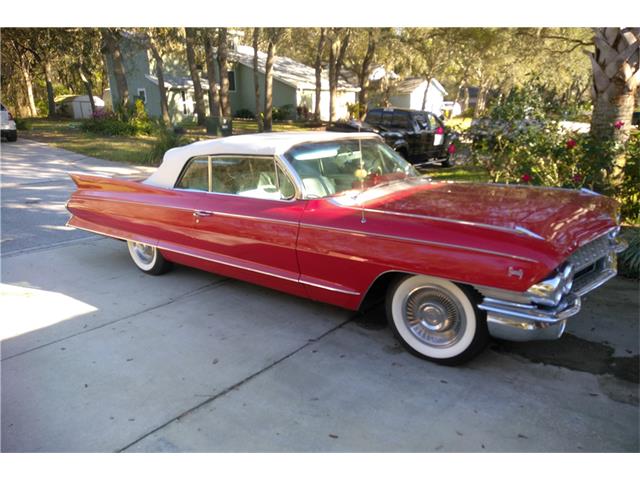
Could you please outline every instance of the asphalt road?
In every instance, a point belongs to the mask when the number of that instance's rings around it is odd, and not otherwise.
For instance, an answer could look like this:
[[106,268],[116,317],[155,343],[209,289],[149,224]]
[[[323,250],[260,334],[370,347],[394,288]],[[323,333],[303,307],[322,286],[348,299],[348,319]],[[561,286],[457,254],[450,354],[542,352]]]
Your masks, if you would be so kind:
[[1,447],[2,452],[204,451],[299,451],[522,452],[639,451],[638,362],[638,283],[618,278],[589,297],[561,340],[531,344],[495,343],[469,365],[453,368],[438,366],[409,355],[398,346],[385,325],[380,309],[360,315],[181,266],[161,278],[144,275],[134,267],[122,242],[66,230],[64,204],[74,186],[65,176],[71,170],[138,175],[141,170],[85,157],[20,139],[16,144],[2,143],[2,255],[0,295],[1,307]]

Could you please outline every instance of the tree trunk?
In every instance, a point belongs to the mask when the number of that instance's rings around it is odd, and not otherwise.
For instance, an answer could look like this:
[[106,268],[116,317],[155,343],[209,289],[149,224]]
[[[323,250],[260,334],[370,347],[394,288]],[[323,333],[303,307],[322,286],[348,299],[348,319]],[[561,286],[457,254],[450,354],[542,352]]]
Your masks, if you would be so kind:
[[81,79],[85,87],[86,92],[89,99],[90,104],[93,117],[96,113],[96,107],[95,102],[93,96],[93,87],[89,70],[83,63],[79,67],[79,71]]
[[486,82],[481,82],[480,86],[478,90],[477,100],[474,112],[474,118],[477,118],[484,113],[486,106],[486,98],[488,90],[489,82],[485,81]]
[[591,124],[591,137],[602,140],[614,140],[624,142],[628,139],[636,92],[640,83],[640,28],[596,28],[594,38],[595,52],[589,54],[592,65],[593,88],[592,92],[594,107]]
[[52,118],[55,114],[55,96],[53,87],[51,62],[47,59],[44,63],[44,68],[46,87],[47,92],[48,108],[48,117]]
[[268,45],[267,56],[265,66],[265,89],[264,112],[264,131],[270,132],[272,129],[272,114],[273,100],[272,95],[273,83],[272,72],[275,53],[275,45],[273,39],[270,38]]
[[344,60],[344,56],[349,43],[350,31],[348,28],[344,38],[341,38],[338,32],[333,39],[331,44],[329,64],[329,88],[330,86],[329,118],[331,122],[335,121],[336,114],[335,110],[337,97],[338,83],[340,71]]
[[119,106],[126,111],[126,109],[129,104],[129,93],[122,56],[119,46],[118,38],[119,34],[117,32],[107,28],[102,28],[101,30],[107,53],[112,62],[114,76],[116,81],[117,96],[112,90],[112,98],[114,106]]
[[314,67],[315,71],[315,95],[314,118],[317,122],[321,120],[321,111],[322,77],[322,56],[326,39],[326,28],[320,28],[320,35],[317,47]]
[[206,121],[206,110],[204,102],[203,91],[200,76],[197,67],[195,52],[196,30],[193,28],[186,27],[185,30],[185,35],[187,59],[191,77],[194,87],[195,111],[196,109],[197,121],[198,125],[205,125]]
[[29,112],[31,117],[35,117],[38,115],[33,92],[33,86],[31,74],[24,58],[20,58],[20,67],[21,71],[25,84],[27,95],[28,104]]
[[258,51],[260,33],[261,29],[256,27],[253,31],[253,47],[254,51],[253,62],[253,76],[255,96],[255,113],[259,132],[263,132],[264,130],[263,122],[261,113],[260,90],[259,86],[258,63]]
[[368,43],[367,50],[363,59],[359,75],[359,83],[360,91],[358,97],[358,115],[361,121],[365,118],[367,108],[369,83],[370,85],[369,76],[369,70],[375,54],[376,43],[372,28],[368,33]]
[[212,33],[210,29],[204,29],[205,41],[205,54],[207,69],[207,77],[209,84],[209,91],[208,98],[209,102],[210,114],[213,117],[220,117],[220,108],[218,96],[218,83],[216,79],[215,68],[215,60],[213,44],[211,37]]
[[228,118],[231,117],[231,106],[229,100],[228,62],[227,32],[227,28],[220,28],[218,34],[218,49],[217,56],[220,85],[219,98],[221,111],[223,116]]
[[148,45],[153,57],[155,61],[155,71],[158,82],[158,87],[160,100],[161,114],[162,121],[166,127],[171,125],[171,120],[168,107],[167,92],[164,77],[164,65],[162,57],[158,49],[155,40],[150,32],[148,35]]
[[421,111],[425,111],[428,94],[430,88],[431,82],[431,76],[427,76],[427,83],[423,96]]

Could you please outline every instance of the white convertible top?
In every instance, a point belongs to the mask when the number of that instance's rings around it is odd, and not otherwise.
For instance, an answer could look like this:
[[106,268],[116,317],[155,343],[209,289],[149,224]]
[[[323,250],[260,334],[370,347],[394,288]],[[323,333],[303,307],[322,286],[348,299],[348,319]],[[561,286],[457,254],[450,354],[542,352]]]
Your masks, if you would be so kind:
[[197,142],[181,147],[171,149],[166,152],[161,165],[144,183],[165,188],[173,188],[186,162],[192,157],[206,155],[249,155],[270,156],[282,154],[294,146],[302,143],[331,141],[352,138],[372,138],[381,139],[376,133],[342,133],[317,131],[315,132],[294,132],[247,134]]

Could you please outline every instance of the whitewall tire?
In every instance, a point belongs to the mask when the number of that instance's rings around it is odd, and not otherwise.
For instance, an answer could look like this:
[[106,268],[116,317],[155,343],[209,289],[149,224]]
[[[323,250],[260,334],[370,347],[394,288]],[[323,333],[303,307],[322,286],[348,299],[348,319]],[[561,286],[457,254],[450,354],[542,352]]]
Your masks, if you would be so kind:
[[156,247],[150,245],[132,241],[127,241],[128,249],[131,257],[136,266],[145,273],[152,275],[159,275],[166,272],[170,266],[170,262],[167,261]]
[[462,363],[471,359],[483,349],[488,340],[488,335],[484,313],[477,308],[478,295],[471,288],[438,278],[422,275],[402,276],[389,287],[386,303],[389,324],[395,335],[410,352],[416,355],[438,363],[452,365]]

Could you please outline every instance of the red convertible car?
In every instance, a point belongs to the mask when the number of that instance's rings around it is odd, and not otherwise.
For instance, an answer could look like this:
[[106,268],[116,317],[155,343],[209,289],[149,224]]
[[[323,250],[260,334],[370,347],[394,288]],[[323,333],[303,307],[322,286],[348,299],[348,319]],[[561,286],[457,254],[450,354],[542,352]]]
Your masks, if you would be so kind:
[[493,184],[436,183],[420,175],[375,134],[314,132],[245,135],[198,142],[168,151],[159,169],[143,182],[87,175],[71,175],[78,187],[68,202],[71,226],[126,241],[133,261],[144,273],[161,274],[173,263],[184,264],[353,310],[384,299],[391,329],[410,352],[439,363],[454,364],[468,360],[481,351],[490,336],[511,340],[555,339],[563,333],[568,318],[580,311],[580,297],[616,275],[616,254],[625,247],[618,239],[617,203],[592,191]]

